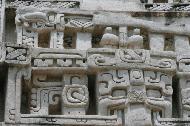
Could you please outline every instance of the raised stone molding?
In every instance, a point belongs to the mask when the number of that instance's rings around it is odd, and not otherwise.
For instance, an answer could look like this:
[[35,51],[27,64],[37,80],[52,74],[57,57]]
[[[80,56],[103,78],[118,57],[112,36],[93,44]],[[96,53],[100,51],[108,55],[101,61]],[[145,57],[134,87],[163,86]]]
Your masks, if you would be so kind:
[[0,126],[27,126],[32,125],[36,126],[47,125],[87,126],[190,126],[190,45],[189,1],[167,0],[162,1],[156,0],[60,0],[56,1],[50,0],[37,0],[33,1],[11,0],[1,1],[0,39]]
[[[121,120],[119,119],[115,116],[98,116],[94,115],[86,116],[88,115],[70,116],[66,116],[62,115],[58,116],[54,115],[54,116],[49,115],[47,116],[40,116],[42,117],[35,115],[26,115],[28,114],[21,116],[21,126],[26,124],[27,121],[29,125],[30,124],[34,125],[34,126],[43,124],[47,125],[51,125],[52,123],[56,125],[79,125],[77,124],[84,125],[89,125],[106,126],[111,126],[109,125],[116,126],[121,126]],[[43,122],[41,121],[42,119],[43,121]]]

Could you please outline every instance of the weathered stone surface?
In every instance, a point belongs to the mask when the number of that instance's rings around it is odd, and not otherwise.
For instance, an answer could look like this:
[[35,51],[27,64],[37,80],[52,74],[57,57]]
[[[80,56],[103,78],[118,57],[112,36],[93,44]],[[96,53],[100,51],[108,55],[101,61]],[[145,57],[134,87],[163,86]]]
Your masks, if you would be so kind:
[[190,126],[190,46],[189,42],[190,34],[190,11],[190,4],[188,0],[59,0],[55,1],[51,0],[37,0],[33,1],[29,0],[2,0],[0,3],[0,109],[0,126],[39,126],[43,125],[86,126]]

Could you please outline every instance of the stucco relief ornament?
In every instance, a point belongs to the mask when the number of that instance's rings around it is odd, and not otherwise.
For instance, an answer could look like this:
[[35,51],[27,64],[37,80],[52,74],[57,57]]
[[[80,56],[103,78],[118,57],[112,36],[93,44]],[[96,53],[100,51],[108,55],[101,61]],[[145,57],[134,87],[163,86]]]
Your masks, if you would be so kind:
[[47,22],[48,20],[46,14],[47,13],[39,12],[40,10],[37,9],[37,11],[35,7],[30,7],[26,9],[25,8],[23,9],[17,10],[17,13],[21,13],[17,15],[15,19],[15,23],[18,25],[21,25],[23,22],[23,24],[25,27],[29,27],[30,23],[29,25],[29,22]]
[[63,102],[64,106],[70,107],[74,106],[78,107],[83,106],[88,106],[88,102],[89,98],[88,90],[86,86],[82,86],[77,84],[72,84],[72,86],[68,86],[70,85],[64,87],[63,92]]
[[0,126],[39,126],[43,125],[76,126],[145,126],[190,126],[190,45],[189,43],[190,31],[189,15],[190,5],[189,0],[90,0],[36,0],[32,1],[14,0],[2,0],[0,3],[0,71]]

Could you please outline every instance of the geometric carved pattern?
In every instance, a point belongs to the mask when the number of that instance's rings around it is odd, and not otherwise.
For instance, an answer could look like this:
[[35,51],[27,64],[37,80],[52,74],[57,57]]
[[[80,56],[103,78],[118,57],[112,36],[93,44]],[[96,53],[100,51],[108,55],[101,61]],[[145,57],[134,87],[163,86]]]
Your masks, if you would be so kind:
[[88,0],[59,0],[55,1],[49,0],[37,0],[33,1],[12,0],[0,2],[1,21],[0,22],[0,82],[1,86],[0,91],[0,125],[7,126],[32,126],[48,125],[85,126],[175,126],[190,125],[190,50],[189,40],[190,36],[189,21],[189,16],[190,4],[184,0],[179,1],[167,0],[163,1],[157,0],[114,0],[110,1]]
[[164,3],[160,4],[146,4],[145,7],[147,10],[156,11],[189,11],[190,9],[190,5],[188,4],[181,4],[177,5],[173,4]]
[[78,84],[73,84],[72,86],[68,85],[65,86],[63,90],[63,102],[64,106],[72,107],[76,107],[85,106],[88,104],[88,90],[86,86],[76,85]]
[[54,2],[48,1],[50,2],[46,1],[35,1],[37,2],[25,1],[17,0],[15,1],[10,3],[9,6],[14,7],[20,7],[29,6],[29,7],[31,6],[39,8],[44,7],[50,7],[65,8],[78,8],[80,4],[78,1],[69,1],[71,2],[67,1],[63,2],[59,1]]
[[31,63],[30,62],[30,56],[31,58],[30,54],[30,50],[29,47],[20,45],[8,44],[6,46],[6,51],[5,62],[12,64],[24,64],[22,65],[27,64]]

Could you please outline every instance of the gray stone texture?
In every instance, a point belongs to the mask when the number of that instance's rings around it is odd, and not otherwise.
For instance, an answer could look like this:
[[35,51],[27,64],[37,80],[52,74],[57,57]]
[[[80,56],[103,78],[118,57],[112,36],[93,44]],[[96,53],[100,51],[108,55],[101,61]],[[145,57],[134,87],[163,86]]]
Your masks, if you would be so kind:
[[39,126],[43,125],[52,126],[123,126],[190,126],[190,47],[189,43],[190,33],[190,0],[55,0],[1,0],[0,3],[0,126]]

